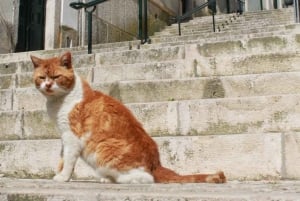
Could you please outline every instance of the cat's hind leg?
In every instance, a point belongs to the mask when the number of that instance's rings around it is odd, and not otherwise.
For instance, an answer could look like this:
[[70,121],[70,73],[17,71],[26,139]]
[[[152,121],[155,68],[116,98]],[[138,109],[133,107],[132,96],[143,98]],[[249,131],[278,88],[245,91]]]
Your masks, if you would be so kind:
[[116,179],[117,184],[118,183],[125,184],[141,184],[154,183],[154,179],[152,175],[144,170],[144,168],[134,168],[136,169],[128,170],[130,171],[120,173]]

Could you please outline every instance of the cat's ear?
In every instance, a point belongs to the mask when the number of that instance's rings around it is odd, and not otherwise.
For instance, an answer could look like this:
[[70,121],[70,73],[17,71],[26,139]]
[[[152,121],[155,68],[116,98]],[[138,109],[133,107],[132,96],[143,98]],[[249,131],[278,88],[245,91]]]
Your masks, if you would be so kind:
[[61,66],[63,66],[69,69],[72,68],[72,57],[70,52],[67,52],[63,54],[60,59],[61,63]]
[[40,63],[41,65],[42,59],[36,57],[31,55],[30,57],[31,57],[32,62],[34,66],[34,68],[35,68],[39,67]]

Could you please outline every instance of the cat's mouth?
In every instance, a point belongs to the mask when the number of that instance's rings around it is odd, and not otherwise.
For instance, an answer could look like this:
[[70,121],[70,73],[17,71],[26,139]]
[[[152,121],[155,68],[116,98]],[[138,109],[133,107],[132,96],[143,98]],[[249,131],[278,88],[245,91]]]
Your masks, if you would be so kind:
[[44,89],[46,90],[42,90],[42,93],[46,95],[51,95],[55,92],[53,90],[49,89]]

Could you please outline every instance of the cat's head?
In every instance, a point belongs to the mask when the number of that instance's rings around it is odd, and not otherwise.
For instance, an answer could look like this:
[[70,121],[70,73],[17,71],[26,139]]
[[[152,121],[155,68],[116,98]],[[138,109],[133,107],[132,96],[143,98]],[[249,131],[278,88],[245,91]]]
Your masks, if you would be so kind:
[[55,97],[64,95],[68,93],[73,88],[75,81],[75,77],[72,65],[71,52],[67,52],[59,57],[55,57],[47,59],[42,59],[31,55],[31,59],[34,67],[33,79],[36,87],[41,93],[47,97]]

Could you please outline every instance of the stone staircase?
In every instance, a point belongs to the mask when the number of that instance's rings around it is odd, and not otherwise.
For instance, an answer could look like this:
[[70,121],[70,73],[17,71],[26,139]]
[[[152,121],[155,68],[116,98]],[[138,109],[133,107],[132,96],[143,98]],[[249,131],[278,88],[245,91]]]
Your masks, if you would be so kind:
[[[293,9],[287,9],[246,13],[240,16],[222,15],[216,17],[220,32],[212,33],[211,17],[198,18],[183,24],[183,35],[178,37],[176,24],[151,37],[151,44],[140,45],[139,41],[94,45],[94,54],[88,55],[85,48],[68,49],[73,53],[74,66],[79,73],[90,82],[93,87],[119,99],[132,111],[159,145],[162,163],[182,174],[217,171],[221,169],[226,173],[230,183],[218,187],[220,194],[208,190],[201,184],[199,191],[211,192],[202,196],[195,194],[198,185],[182,185],[193,190],[180,191],[178,186],[164,186],[169,193],[164,196],[159,193],[161,187],[153,185],[153,190],[159,194],[149,194],[144,190],[150,186],[135,186],[136,192],[129,192],[130,197],[126,196],[131,186],[113,185],[107,186],[114,195],[110,197],[90,194],[97,184],[88,183],[86,189],[81,182],[77,184],[84,189],[82,194],[77,192],[75,197],[69,196],[70,191],[66,193],[68,188],[79,188],[76,183],[62,184],[53,193],[40,190],[57,184],[39,179],[51,179],[54,175],[60,152],[60,136],[50,122],[45,110],[45,100],[32,85],[32,66],[29,55],[48,57],[59,54],[67,49],[31,52],[4,55],[0,55],[0,172],[0,200],[49,200],[54,199],[84,200],[79,196],[90,195],[89,200],[141,200],[176,200],[185,198],[189,200],[211,199],[216,200],[241,200],[254,198],[259,200],[254,191],[247,196],[241,191],[244,196],[222,196],[229,186],[235,186],[234,180],[242,181],[238,185],[248,184],[252,180],[266,180],[271,184],[281,184],[279,179],[300,179],[300,26],[293,21]],[[92,170],[79,159],[73,176],[74,180],[88,180],[96,178]],[[285,200],[289,196],[278,197],[262,193],[264,200],[272,199]],[[295,197],[299,196],[300,187],[299,183],[291,192],[296,193]],[[40,192],[33,195],[27,185]],[[176,189],[181,192],[176,196],[171,189]],[[276,188],[280,193],[285,188]],[[207,187],[215,189],[215,184]],[[38,180],[17,180],[19,179],[36,179]]]

